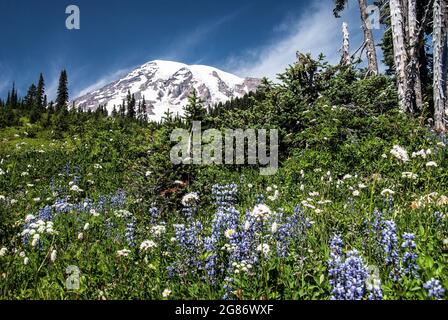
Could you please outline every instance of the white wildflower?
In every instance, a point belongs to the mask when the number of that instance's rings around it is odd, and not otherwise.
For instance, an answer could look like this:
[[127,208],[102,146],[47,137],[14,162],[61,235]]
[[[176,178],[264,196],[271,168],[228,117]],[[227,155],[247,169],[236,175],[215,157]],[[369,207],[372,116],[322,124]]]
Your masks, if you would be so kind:
[[405,162],[409,161],[409,157],[407,151],[403,148],[398,145],[394,145],[390,152],[394,157],[403,162]]
[[90,225],[89,223],[85,223],[84,227],[83,228],[84,231],[87,231],[89,229]]
[[195,192],[191,192],[193,193],[189,193],[183,196],[182,201],[181,201],[183,206],[188,206],[197,203],[199,200],[199,195]]
[[252,215],[257,218],[262,219],[266,219],[271,215],[271,211],[269,207],[263,204],[257,204],[254,208],[252,212]]
[[227,229],[224,233],[227,238],[230,239],[233,237],[236,232],[234,229]]
[[80,233],[79,233],[77,238],[79,239],[77,240],[81,240],[79,241],[83,240],[84,236],[82,232]]
[[70,189],[71,191],[78,192],[83,192],[83,189],[79,188],[80,187],[76,185],[72,185]]
[[270,250],[270,248],[268,244],[264,243],[259,245],[258,245],[256,249],[258,252],[262,252],[266,257],[269,254]]
[[121,249],[123,250],[118,250],[117,252],[117,256],[120,257],[127,257],[131,252],[130,250],[126,249]]
[[140,248],[141,251],[147,251],[152,249],[156,247],[157,247],[157,245],[154,241],[150,240],[146,240],[141,243]]
[[151,228],[151,233],[155,235],[153,236],[159,237],[163,234],[165,233],[166,229],[167,228],[163,225],[156,225]]
[[23,261],[24,265],[28,265],[29,262],[29,258],[27,257],[25,257]]
[[402,172],[402,178],[413,179],[413,180],[417,179],[418,175],[411,172]]
[[169,297],[171,295],[172,291],[168,289],[166,289],[162,292],[162,296],[165,298]]
[[268,198],[270,201],[274,201],[278,199],[279,195],[279,191],[277,190],[276,189],[273,196],[268,196]]
[[271,233],[276,233],[278,230],[278,224],[275,222],[273,222],[271,226]]
[[2,247],[0,250],[0,257],[4,257],[6,255],[7,251],[8,251],[6,247]]
[[433,161],[430,161],[426,163],[426,167],[436,167],[438,166],[437,163]]
[[381,195],[383,196],[396,194],[395,193],[393,190],[389,189],[385,189],[381,191]]
[[54,261],[55,263],[55,261],[57,257],[57,252],[58,251],[54,250],[51,252],[50,259],[53,263]]

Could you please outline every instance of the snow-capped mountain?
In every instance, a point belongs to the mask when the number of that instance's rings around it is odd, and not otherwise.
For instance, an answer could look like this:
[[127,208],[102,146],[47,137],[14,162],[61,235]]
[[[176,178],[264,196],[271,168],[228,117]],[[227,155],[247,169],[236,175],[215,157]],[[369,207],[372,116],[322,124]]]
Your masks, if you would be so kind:
[[167,109],[176,114],[183,115],[183,107],[187,104],[188,96],[195,87],[205,106],[227,101],[232,98],[240,97],[249,92],[255,90],[260,83],[260,79],[252,78],[242,78],[209,66],[199,65],[188,65],[176,62],[159,60],[155,60],[147,63],[134,70],[124,77],[107,85],[102,88],[75,99],[75,105],[86,110],[90,108],[94,110],[100,105],[106,105],[110,114],[114,107],[118,107],[126,97],[128,90],[134,95],[137,103],[144,98],[148,107],[148,120],[160,121]]

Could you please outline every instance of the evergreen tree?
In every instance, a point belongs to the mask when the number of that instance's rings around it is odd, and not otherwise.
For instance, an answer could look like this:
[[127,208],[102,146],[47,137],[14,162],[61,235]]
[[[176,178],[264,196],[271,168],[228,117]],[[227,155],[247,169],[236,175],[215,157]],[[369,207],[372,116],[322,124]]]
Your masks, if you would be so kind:
[[170,110],[168,107],[167,109],[164,113],[162,117],[162,122],[170,123],[173,122],[173,112],[170,112]]
[[133,119],[135,118],[136,110],[135,111],[136,101],[133,93],[132,96],[130,92],[131,91],[128,91],[127,98],[127,117]]
[[33,84],[32,84],[29,89],[26,96],[25,97],[24,104],[24,108],[29,115],[30,121],[32,123],[34,123],[38,121],[40,117],[39,99],[37,87]]
[[119,116],[122,118],[126,117],[125,116],[126,104],[125,100],[123,100],[121,105],[119,107]]
[[40,73],[40,74],[37,87],[37,102],[39,110],[39,111],[43,110],[46,106],[45,86],[45,84],[44,79],[42,73]]
[[67,109],[67,105],[69,97],[68,92],[68,82],[66,70],[62,70],[61,74],[60,75],[58,88],[56,102],[56,112],[60,112]]
[[184,109],[184,118],[189,126],[190,124],[191,126],[192,121],[201,121],[204,119],[206,112],[202,104],[202,102],[198,96],[196,91],[194,88],[193,90],[189,97],[188,98],[188,103],[186,107]]

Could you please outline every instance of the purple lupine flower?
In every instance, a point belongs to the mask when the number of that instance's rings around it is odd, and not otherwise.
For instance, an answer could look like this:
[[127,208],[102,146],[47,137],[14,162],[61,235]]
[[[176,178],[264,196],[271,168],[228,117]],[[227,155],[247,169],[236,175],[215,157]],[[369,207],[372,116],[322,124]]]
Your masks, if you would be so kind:
[[342,286],[339,282],[341,271],[342,259],[343,259],[342,255],[343,241],[340,235],[334,235],[330,240],[330,258],[328,262],[329,282],[331,287],[333,288],[332,293],[332,298],[337,299],[343,296],[344,291]]
[[150,220],[152,224],[154,224],[159,220],[161,216],[159,211],[158,208],[154,207],[151,207],[149,210]]
[[396,226],[395,222],[392,220],[387,220],[382,224],[381,237],[381,242],[385,256],[385,261],[387,265],[392,265],[397,262],[398,256],[398,250],[397,246],[398,242]]
[[364,297],[365,291],[365,284],[368,274],[367,269],[357,250],[349,251],[344,259],[342,250],[343,246],[342,238],[338,235],[334,235],[330,241],[330,258],[328,263],[329,267],[329,281],[332,288],[331,293],[331,300],[360,300]]
[[407,275],[413,276],[417,278],[419,277],[417,271],[419,268],[417,262],[418,255],[415,251],[416,247],[415,241],[415,235],[410,233],[403,233],[403,242],[401,248],[405,250],[402,261],[404,268],[404,273]]
[[125,237],[129,247],[135,247],[135,219],[133,218],[131,218],[129,222],[126,224],[126,228]]
[[233,230],[234,234],[230,240],[235,244],[237,241],[237,236],[239,220],[240,216],[239,212],[235,209],[234,204],[236,199],[237,189],[237,184],[232,184],[228,185],[214,185],[212,188],[212,195],[215,200],[216,212],[212,222],[212,234],[204,240],[205,249],[209,254],[205,262],[205,266],[209,280],[213,283],[215,283],[217,272],[217,268],[216,263],[218,259],[218,255],[217,251],[219,243],[225,241],[224,233],[228,230]]
[[424,288],[428,290],[428,298],[434,298],[440,300],[442,300],[442,296],[444,295],[445,291],[440,282],[440,281],[433,278],[424,284]]

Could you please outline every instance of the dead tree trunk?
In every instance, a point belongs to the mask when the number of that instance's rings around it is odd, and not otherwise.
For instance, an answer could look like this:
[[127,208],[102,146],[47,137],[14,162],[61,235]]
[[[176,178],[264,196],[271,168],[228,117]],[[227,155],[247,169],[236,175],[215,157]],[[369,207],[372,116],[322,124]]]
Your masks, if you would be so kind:
[[378,65],[373,34],[371,28],[371,24],[369,20],[369,15],[367,11],[367,5],[366,0],[358,0],[361,13],[361,16],[363,25],[364,37],[366,45],[366,51],[368,62],[368,71],[370,75],[377,75],[379,71],[378,70]]
[[447,61],[448,57],[447,42],[447,10],[448,0],[435,0],[434,2],[433,35],[433,78],[434,100],[434,120],[435,130],[438,132],[446,132],[446,125],[445,121],[447,102]]
[[419,31],[417,23],[417,11],[416,0],[404,0],[408,1],[407,6],[407,40],[409,44],[409,61],[407,67],[407,77],[406,108],[409,111],[421,110],[423,102],[422,93],[419,61],[418,57],[419,49]]
[[400,0],[390,0],[390,4],[391,22],[393,41],[394,57],[394,62],[396,71],[397,83],[399,99],[399,106],[401,111],[405,112],[407,111],[406,98],[406,93],[408,92],[407,85],[407,75],[406,68],[408,61],[405,45],[405,28],[403,16],[403,12]]
[[351,64],[351,60],[349,48],[349,35],[348,26],[346,22],[344,22],[342,26],[343,38],[343,65],[349,66]]

